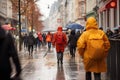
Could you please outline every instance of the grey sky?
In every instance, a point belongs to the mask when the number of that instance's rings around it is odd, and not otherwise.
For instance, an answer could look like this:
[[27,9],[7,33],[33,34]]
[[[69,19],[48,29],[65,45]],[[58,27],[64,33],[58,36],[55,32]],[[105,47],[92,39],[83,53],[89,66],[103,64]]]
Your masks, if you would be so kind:
[[37,2],[38,5],[42,14],[44,15],[42,18],[43,20],[47,18],[49,15],[50,9],[49,7],[48,9],[48,4],[50,8],[51,7],[51,5],[55,2],[53,1],[58,1],[56,0],[41,0]]

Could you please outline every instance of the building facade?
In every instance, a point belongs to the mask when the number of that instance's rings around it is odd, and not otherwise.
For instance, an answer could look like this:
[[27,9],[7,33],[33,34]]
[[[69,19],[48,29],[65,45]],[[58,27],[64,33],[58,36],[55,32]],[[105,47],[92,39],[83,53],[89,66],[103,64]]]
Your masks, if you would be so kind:
[[60,13],[59,9],[60,3],[58,2],[54,2],[52,6],[51,7],[49,15],[49,17],[47,19],[49,20],[45,20],[49,22],[44,22],[50,24],[46,26],[47,25],[45,25],[47,28],[56,29],[57,27],[60,23],[56,22],[59,20],[57,19],[62,19],[60,17]]
[[99,26],[103,27],[103,28],[105,32],[108,28],[112,30],[113,32],[114,30],[114,28],[120,25],[120,0],[106,0],[102,1],[104,0],[100,0],[96,3],[99,4],[99,8],[98,12],[99,16]]
[[0,22],[3,24],[5,22],[7,15],[7,0],[0,0]]
[[95,7],[96,9],[97,2],[96,1],[98,0],[86,0],[86,18],[91,17],[89,16],[93,16],[96,17],[96,13],[94,9]]
[[12,15],[12,4],[10,0],[0,0],[0,21],[2,24],[7,23],[11,23]]
[[86,1],[84,0],[75,0],[75,22],[84,26],[85,26],[85,22],[86,10]]

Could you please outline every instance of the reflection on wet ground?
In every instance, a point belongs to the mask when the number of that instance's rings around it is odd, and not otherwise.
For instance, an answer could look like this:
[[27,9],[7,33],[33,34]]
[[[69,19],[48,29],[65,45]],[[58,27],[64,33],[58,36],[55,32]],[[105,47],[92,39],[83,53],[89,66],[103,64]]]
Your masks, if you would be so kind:
[[43,57],[45,53],[47,48],[45,47],[44,47],[37,51],[34,51],[34,52],[33,56],[29,56],[27,52],[23,51],[22,55],[20,57],[22,64],[23,72],[22,70],[22,75],[21,75],[23,79],[24,80],[85,80],[85,72],[83,66],[82,61],[77,53],[76,52],[76,56],[75,58],[71,58],[71,57],[68,53],[68,51],[65,51],[64,56],[64,58],[63,65],[57,65],[56,54],[55,49],[53,49],[49,52],[48,53],[45,57]]

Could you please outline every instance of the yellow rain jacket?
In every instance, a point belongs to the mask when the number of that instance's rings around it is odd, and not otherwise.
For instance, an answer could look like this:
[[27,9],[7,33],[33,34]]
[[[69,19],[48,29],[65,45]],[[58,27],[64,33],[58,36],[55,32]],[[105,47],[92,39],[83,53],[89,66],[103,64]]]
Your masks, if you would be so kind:
[[[78,39],[77,44],[77,48],[79,53],[83,58],[84,66],[87,73],[88,71],[91,72],[95,72],[97,73],[102,72],[106,72],[107,68],[106,63],[106,59],[108,51],[110,47],[110,44],[108,39],[106,35],[102,30],[98,29],[98,25],[96,19],[93,17],[91,17],[87,19],[86,26],[86,31],[82,33],[81,37]],[[104,44],[104,50],[106,55],[100,60],[93,60],[91,59],[92,51],[91,47],[88,45],[90,45],[89,43],[89,39],[88,39],[91,34],[93,38],[94,37],[99,37],[103,36]],[[100,44],[95,44],[98,45]]]

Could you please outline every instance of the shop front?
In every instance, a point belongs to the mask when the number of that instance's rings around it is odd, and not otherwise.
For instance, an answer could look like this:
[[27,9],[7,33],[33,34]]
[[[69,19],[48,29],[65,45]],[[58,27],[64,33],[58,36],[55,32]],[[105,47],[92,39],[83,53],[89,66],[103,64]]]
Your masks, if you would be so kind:
[[102,3],[101,7],[100,5],[98,10],[99,18],[99,26],[104,28],[103,29],[105,32],[108,28],[112,30],[113,31],[114,31],[114,27],[118,26],[120,24],[120,20],[119,13],[120,13],[119,6],[120,8],[119,4],[119,0],[109,0],[105,1],[104,3]]

